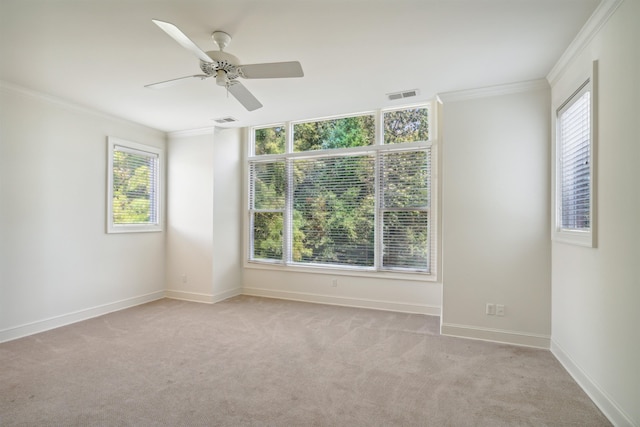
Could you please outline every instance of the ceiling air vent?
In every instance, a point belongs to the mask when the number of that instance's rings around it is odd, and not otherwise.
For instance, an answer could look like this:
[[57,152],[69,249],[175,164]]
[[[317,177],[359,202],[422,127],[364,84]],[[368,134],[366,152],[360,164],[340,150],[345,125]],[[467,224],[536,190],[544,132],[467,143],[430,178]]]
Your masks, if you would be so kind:
[[224,117],[215,119],[213,120],[217,123],[223,124],[230,123],[238,121],[238,120],[232,117],[228,116],[229,117]]
[[417,96],[418,92],[418,89],[411,89],[413,90],[408,90],[392,93],[385,94],[387,95],[389,100],[395,100],[400,99]]

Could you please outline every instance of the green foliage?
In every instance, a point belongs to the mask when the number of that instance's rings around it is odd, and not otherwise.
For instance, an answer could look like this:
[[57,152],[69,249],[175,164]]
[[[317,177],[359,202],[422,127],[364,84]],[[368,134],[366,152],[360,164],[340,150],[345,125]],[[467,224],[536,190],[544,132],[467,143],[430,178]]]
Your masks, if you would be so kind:
[[303,262],[372,266],[374,261],[374,216],[375,202],[374,191],[373,158],[368,156],[352,156],[311,161],[298,161],[294,162],[295,184],[293,199],[294,207],[294,216],[298,218],[294,223],[294,233],[300,233],[300,242],[305,250],[294,253],[294,261]]
[[253,256],[257,259],[267,259],[282,260],[283,252],[282,231],[283,233],[283,213],[279,212],[256,212],[253,219],[254,245]]
[[417,108],[386,112],[384,114],[384,144],[393,144],[405,142],[426,141],[429,139],[428,119],[428,108]]
[[255,155],[276,154],[281,154],[285,152],[285,147],[286,137],[285,128],[282,126],[276,126],[276,127],[257,129],[255,131]]
[[132,224],[149,223],[153,221],[154,210],[152,208],[153,174],[155,165],[154,159],[144,156],[116,150],[113,154],[113,223],[118,224]]
[[384,217],[383,242],[384,246],[383,257],[383,266],[388,267],[413,268],[423,268],[428,265],[428,216],[426,212],[422,211],[391,211],[384,213]]
[[285,204],[286,180],[286,173],[284,161],[275,161],[271,162],[252,163],[253,199],[253,207],[256,209],[283,209]]
[[301,123],[294,125],[294,151],[298,152],[311,151],[323,149],[328,149],[369,146],[374,144],[375,138],[375,121],[374,116],[370,115],[362,116],[350,117],[314,122]]

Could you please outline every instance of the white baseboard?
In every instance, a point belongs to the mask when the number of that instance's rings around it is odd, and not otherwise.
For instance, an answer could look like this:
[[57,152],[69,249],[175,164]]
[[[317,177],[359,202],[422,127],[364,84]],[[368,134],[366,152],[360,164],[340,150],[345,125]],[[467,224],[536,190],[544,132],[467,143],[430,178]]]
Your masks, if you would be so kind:
[[103,315],[112,312],[117,311],[164,298],[164,291],[157,291],[151,293],[93,307],[53,317],[6,329],[0,331],[0,342],[4,342],[24,337],[74,323]]
[[551,352],[573,378],[614,426],[620,427],[625,426],[633,427],[634,425],[630,418],[586,372],[585,372],[557,342],[551,340]]
[[410,313],[440,316],[440,307],[420,304],[413,304],[398,302],[394,302],[336,296],[307,293],[276,290],[248,287],[242,288],[242,294],[247,295],[315,303],[344,306]]
[[234,288],[218,294],[208,294],[175,290],[166,290],[165,294],[166,298],[195,302],[213,304],[241,294],[242,292],[241,288]]
[[549,349],[550,343],[550,337],[546,335],[527,333],[497,329],[483,328],[472,326],[446,323],[442,323],[441,328],[441,334],[443,335],[502,343],[530,347],[545,349]]

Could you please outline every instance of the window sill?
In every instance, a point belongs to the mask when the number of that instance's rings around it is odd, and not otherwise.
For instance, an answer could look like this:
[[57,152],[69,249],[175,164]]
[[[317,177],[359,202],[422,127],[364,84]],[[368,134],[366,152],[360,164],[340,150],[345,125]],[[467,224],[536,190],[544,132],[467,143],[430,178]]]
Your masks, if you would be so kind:
[[569,244],[572,245],[592,248],[596,248],[595,241],[592,231],[576,231],[562,230],[558,230],[554,232],[552,237],[552,241],[559,243]]
[[145,226],[137,225],[109,225],[107,228],[107,234],[135,233],[163,232],[161,225],[143,225]]
[[266,270],[288,273],[325,274],[325,275],[358,277],[397,280],[421,282],[436,282],[438,278],[434,274],[418,272],[380,271],[373,271],[355,270],[346,268],[332,267],[289,266],[274,263],[254,261],[245,261],[244,266],[245,269]]

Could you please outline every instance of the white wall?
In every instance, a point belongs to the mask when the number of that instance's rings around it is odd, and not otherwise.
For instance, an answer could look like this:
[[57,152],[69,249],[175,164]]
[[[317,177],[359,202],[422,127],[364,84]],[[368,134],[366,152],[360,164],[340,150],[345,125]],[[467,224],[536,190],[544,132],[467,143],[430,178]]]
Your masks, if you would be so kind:
[[[245,268],[243,293],[253,295],[322,303],[370,308],[435,315],[440,315],[441,297],[441,285],[435,282],[403,280],[402,278],[392,279],[333,274],[299,272],[287,272],[267,269]],[[333,279],[337,279],[337,287],[332,287]]]
[[552,351],[610,419],[617,425],[640,425],[640,298],[640,178],[639,174],[640,156],[640,0],[625,0],[604,26],[552,84],[554,110],[580,83],[580,76],[590,69],[592,60],[598,60],[599,78],[597,180],[597,248],[587,248],[558,243],[552,244],[552,295],[553,299],[552,326]]
[[[442,94],[442,151],[443,301],[442,334],[491,340],[549,348],[551,299],[550,278],[550,232],[549,105],[550,101],[548,85],[543,81],[483,90]],[[485,314],[486,303],[504,304],[505,316],[489,316]]]
[[168,154],[168,187],[167,280],[167,297],[212,303],[240,293],[241,282],[240,253],[240,226],[242,218],[240,212],[241,182],[241,144],[240,131],[236,129],[213,129],[203,132],[187,132],[170,134]]
[[243,208],[242,176],[243,166],[243,143],[242,132],[238,129],[230,129],[216,128],[214,138],[214,155],[213,159],[214,177],[213,210],[213,233],[214,237],[213,256],[213,272],[214,294],[217,299],[223,299],[240,293],[242,285],[242,221],[244,213]]
[[107,135],[160,147],[166,146],[164,133],[92,112],[3,83],[0,87],[0,342],[162,297],[164,287],[164,233],[106,234]]

